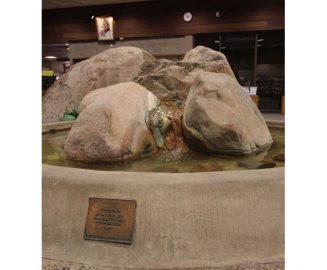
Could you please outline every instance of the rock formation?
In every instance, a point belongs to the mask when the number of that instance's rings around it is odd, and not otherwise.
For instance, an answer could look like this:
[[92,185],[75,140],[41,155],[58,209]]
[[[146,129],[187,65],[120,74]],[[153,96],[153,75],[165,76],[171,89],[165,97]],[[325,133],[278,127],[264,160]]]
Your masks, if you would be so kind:
[[222,73],[203,72],[196,77],[191,88],[185,103],[183,118],[183,133],[189,147],[197,151],[236,155],[247,155],[265,150],[272,144],[272,138],[268,128],[264,119],[252,100],[244,91],[234,78],[226,74]]
[[152,110],[158,106],[159,101],[154,95],[143,87],[133,82],[126,82],[93,91],[84,97],[80,107],[80,114],[69,133],[65,143],[64,149],[68,158],[85,162],[100,161],[113,161],[149,155],[157,151],[157,146],[153,137],[145,122],[145,117],[148,111]]
[[182,61],[178,62],[162,59],[145,62],[142,66],[139,75],[133,80],[145,87],[159,98],[164,100],[175,99],[180,99],[185,100],[195,77],[202,72],[207,71],[227,74],[234,78],[234,75],[226,58],[223,54],[203,46],[198,46],[187,53]]
[[76,105],[80,104],[84,96],[93,90],[116,84],[122,82],[132,81],[135,76],[139,73],[141,65],[147,61],[154,60],[154,57],[148,53],[136,47],[121,47],[109,49],[97,55],[86,60],[73,65],[70,70],[48,89],[43,97],[42,105],[43,115],[42,123],[57,122],[64,112],[65,108],[72,108]]
[[254,103],[237,82],[225,56],[221,53],[199,45],[187,53],[182,61],[176,62],[163,59],[157,60],[143,50],[132,47],[122,47],[108,50],[83,62],[77,64],[54,85],[49,89],[43,100],[43,122],[57,121],[67,106],[80,104],[80,114],[69,133],[64,147],[68,158],[81,161],[113,161],[149,155],[156,152],[159,148],[177,158],[191,149],[196,151],[235,155],[248,155],[268,149],[272,143],[272,138],[264,119]]

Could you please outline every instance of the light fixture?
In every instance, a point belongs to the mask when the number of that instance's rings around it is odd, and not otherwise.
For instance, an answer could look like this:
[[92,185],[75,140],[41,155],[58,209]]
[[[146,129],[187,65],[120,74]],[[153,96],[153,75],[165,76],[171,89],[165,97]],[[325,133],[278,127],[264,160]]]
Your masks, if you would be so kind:
[[221,47],[221,49],[226,49],[226,47]]
[[220,12],[218,11],[217,10],[215,14],[216,18],[219,18],[220,16]]
[[57,57],[55,56],[45,56],[45,59],[57,59]]
[[220,41],[218,40],[214,40],[214,43],[220,43]]
[[124,38],[122,37],[118,38],[121,40],[124,40]]
[[92,14],[91,19],[94,19],[96,17],[93,15]]
[[262,46],[262,44],[257,44],[257,46]]
[[259,39],[256,41],[260,42],[264,40],[265,39],[260,38],[262,39]]

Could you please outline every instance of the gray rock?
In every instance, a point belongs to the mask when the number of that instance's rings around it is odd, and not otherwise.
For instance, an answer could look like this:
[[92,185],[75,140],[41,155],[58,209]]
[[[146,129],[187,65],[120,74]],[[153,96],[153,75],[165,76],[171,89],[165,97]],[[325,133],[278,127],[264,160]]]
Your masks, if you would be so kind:
[[203,72],[197,76],[191,88],[185,103],[183,119],[183,134],[189,146],[195,151],[210,152],[233,155],[247,155],[265,150],[269,148],[273,142],[268,128],[264,119],[252,100],[232,77],[226,74],[222,73]]
[[187,53],[182,61],[178,62],[174,62],[169,60],[163,59],[145,62],[142,66],[139,75],[133,80],[145,87],[159,98],[164,100],[175,99],[185,100],[192,84],[196,76],[205,71],[220,73],[225,73],[234,78],[235,77],[225,56],[221,53],[205,47],[203,46],[198,46]]
[[141,69],[140,74],[133,80],[136,82],[144,86],[155,95],[159,98],[164,100],[175,99],[185,99],[189,89],[192,83],[183,80],[187,75],[185,68],[172,61],[163,59],[160,59],[149,62],[144,63]]
[[80,114],[70,131],[66,140],[64,148],[67,158],[86,162],[101,161],[111,161],[122,160],[150,155],[157,152],[156,144],[150,131],[145,124],[145,116],[147,112],[156,108],[159,102],[157,98],[143,87],[133,82],[126,82],[93,91],[84,97],[80,107]]
[[132,81],[135,76],[139,73],[141,66],[144,62],[155,59],[150,54],[136,47],[121,47],[109,49],[97,55],[86,60],[73,65],[68,72],[61,76],[61,78],[53,85],[48,89],[43,97],[42,104],[43,115],[42,119],[43,123],[57,122],[62,115],[66,107],[68,108],[72,108],[81,102],[84,96],[93,90],[116,84],[122,82]]
[[234,74],[224,54],[220,52],[214,50],[203,46],[198,46],[186,53],[183,60],[181,61],[184,63],[190,63],[205,64],[206,69],[204,70],[207,71],[219,73],[224,73],[229,75],[234,78],[235,78]]

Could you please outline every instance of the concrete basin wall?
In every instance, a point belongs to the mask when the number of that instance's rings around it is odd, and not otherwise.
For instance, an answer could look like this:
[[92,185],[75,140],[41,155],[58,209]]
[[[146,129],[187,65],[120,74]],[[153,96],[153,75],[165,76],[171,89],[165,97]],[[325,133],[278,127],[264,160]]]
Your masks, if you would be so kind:
[[[43,255],[46,266],[50,262],[67,262],[90,266],[86,269],[278,269],[273,267],[284,260],[284,168],[182,174],[164,173],[108,172],[43,165]],[[128,245],[93,241],[83,239],[85,225],[88,208],[88,201],[90,197],[133,199],[137,201],[136,220],[132,244]],[[260,265],[265,263],[272,265],[265,268],[246,267],[241,265]],[[242,268],[228,268],[235,265]],[[47,269],[58,269],[51,266]]]

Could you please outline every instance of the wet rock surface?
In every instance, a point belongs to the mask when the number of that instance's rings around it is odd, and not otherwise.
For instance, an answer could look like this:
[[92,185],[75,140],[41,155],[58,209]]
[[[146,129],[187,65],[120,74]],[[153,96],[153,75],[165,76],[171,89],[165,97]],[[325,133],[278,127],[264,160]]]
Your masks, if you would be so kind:
[[234,78],[226,74],[222,73],[202,72],[194,81],[187,98],[185,104],[182,124],[183,128],[183,134],[189,147],[196,151],[205,152],[211,152],[230,155],[248,155],[266,150],[270,147],[273,141],[265,121],[263,117],[249,96],[244,91]]
[[157,98],[143,87],[133,82],[128,82],[96,90],[87,95],[83,100],[81,104],[81,112],[70,131],[66,140],[64,148],[66,155],[70,159],[87,162],[102,161],[114,161],[150,155],[157,152],[157,147],[152,135],[145,123],[145,116],[148,111],[156,108],[159,102]]
[[73,65],[68,72],[62,75],[59,80],[50,87],[45,93],[42,99],[42,123],[57,122],[64,112],[65,108],[72,108],[80,103],[85,95],[91,91],[97,89],[123,82],[132,81],[135,76],[139,73],[141,65],[147,61],[154,60],[154,57],[145,51],[135,47],[121,47],[109,49],[103,52],[86,60]]

